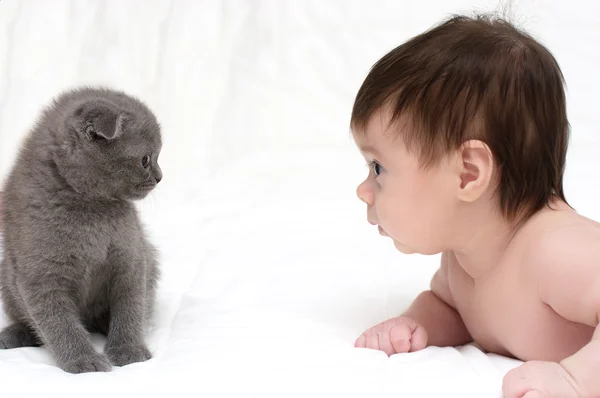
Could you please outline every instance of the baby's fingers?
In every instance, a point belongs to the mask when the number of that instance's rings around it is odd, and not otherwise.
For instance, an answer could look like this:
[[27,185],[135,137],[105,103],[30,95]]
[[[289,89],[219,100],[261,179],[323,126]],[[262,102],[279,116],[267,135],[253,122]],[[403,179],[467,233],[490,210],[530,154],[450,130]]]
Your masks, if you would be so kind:
[[411,340],[411,352],[418,351],[426,348],[427,344],[428,336],[426,331],[421,325],[417,325],[412,335]]
[[410,351],[411,345],[410,341],[412,333],[411,329],[405,324],[398,325],[394,325],[389,331],[389,340],[391,345],[393,349],[393,353],[405,353]]
[[366,348],[371,349],[378,350],[382,349],[380,343],[380,339],[379,334],[370,329],[364,333],[356,340],[355,345],[356,348]]
[[390,356],[396,353],[396,352],[390,340],[390,337],[388,331],[380,331],[377,335],[378,339],[379,349],[384,352],[389,356]]
[[366,338],[365,334],[362,334],[355,342],[354,347],[359,348],[366,348]]
[[370,330],[361,335],[356,341],[355,344],[355,348],[362,348],[379,349],[379,344],[377,335]]
[[411,322],[398,325],[394,325],[389,332],[389,339],[396,353],[401,353],[417,351],[425,348],[427,341],[427,334],[423,327],[415,322]]
[[372,331],[366,335],[366,348],[377,350],[381,349],[380,348],[379,341],[377,333],[373,333]]

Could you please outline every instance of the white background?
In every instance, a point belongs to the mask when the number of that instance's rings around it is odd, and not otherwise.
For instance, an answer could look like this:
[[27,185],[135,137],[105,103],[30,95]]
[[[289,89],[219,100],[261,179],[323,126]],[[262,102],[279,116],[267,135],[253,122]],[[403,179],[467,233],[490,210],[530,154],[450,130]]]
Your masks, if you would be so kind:
[[[354,96],[370,67],[389,50],[454,13],[504,9],[495,1],[303,0],[201,0],[53,1],[0,0],[0,182],[7,175],[22,139],[45,104],[60,91],[81,84],[103,84],[122,89],[144,100],[155,112],[163,127],[164,148],[159,160],[165,176],[158,189],[139,206],[152,238],[160,249],[164,275],[155,323],[148,338],[155,356],[150,362],[115,370],[109,374],[72,377],[58,371],[44,349],[0,351],[0,396],[9,397],[39,393],[63,396],[147,389],[149,394],[191,387],[207,396],[338,396],[398,391],[414,397],[443,392],[443,396],[496,396],[504,369],[499,357],[489,361],[498,367],[474,376],[472,363],[487,367],[489,358],[472,347],[445,350],[427,349],[424,357],[397,356],[389,360],[374,352],[351,349],[355,338],[367,327],[400,313],[418,292],[427,287],[439,257],[403,256],[367,224],[364,205],[356,199],[355,188],[368,171],[349,135],[349,118]],[[512,18],[547,46],[557,58],[567,80],[568,110],[573,132],[565,181],[567,198],[578,211],[599,221],[600,119],[598,106],[600,55],[599,3],[590,0],[513,1]]]

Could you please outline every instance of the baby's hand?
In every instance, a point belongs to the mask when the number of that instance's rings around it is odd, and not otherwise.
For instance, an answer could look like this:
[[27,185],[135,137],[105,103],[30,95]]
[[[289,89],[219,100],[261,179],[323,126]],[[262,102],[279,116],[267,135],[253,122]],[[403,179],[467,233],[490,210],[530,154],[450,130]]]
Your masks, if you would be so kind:
[[576,398],[582,396],[577,390],[577,385],[571,376],[559,363],[553,362],[531,361],[523,364],[507,373],[504,378],[503,383],[503,396],[506,398]]
[[414,320],[404,317],[397,317],[385,321],[365,331],[355,342],[355,347],[362,348],[369,348],[383,351],[389,356],[398,353],[403,353],[417,351],[425,348],[428,336],[424,328]]

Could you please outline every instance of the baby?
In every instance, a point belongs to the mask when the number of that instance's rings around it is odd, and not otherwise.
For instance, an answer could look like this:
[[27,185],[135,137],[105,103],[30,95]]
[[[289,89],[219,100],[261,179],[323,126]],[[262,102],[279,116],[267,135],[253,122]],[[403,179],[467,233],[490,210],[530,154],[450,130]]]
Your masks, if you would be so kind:
[[567,203],[562,186],[569,132],[561,70],[549,50],[503,19],[481,16],[472,18],[457,16],[395,48],[375,64],[358,92],[352,112],[351,125],[354,139],[371,168],[368,177],[357,188],[357,196],[367,204],[367,219],[403,253],[441,254],[441,265],[431,280],[430,289],[421,293],[401,316],[388,320],[365,331],[357,340],[355,346],[381,350],[389,355],[420,350],[428,346],[460,346],[473,341],[486,351],[522,359],[526,363],[508,373],[503,380],[504,397],[600,397],[600,246],[600,225],[576,213]]

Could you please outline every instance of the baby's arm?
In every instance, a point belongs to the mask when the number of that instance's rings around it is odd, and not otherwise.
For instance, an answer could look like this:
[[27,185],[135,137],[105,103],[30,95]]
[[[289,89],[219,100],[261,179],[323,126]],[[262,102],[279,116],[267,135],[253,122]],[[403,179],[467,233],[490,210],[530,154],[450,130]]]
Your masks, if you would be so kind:
[[595,332],[590,342],[580,350],[560,363],[574,380],[580,396],[600,397],[600,328],[599,324],[600,314],[600,241],[597,236],[590,236],[584,231],[574,230],[567,233],[557,233],[533,246],[537,251],[533,264],[541,300],[563,317],[571,321],[595,327]]
[[600,397],[600,327],[598,323],[600,316],[600,239],[597,234],[591,234],[585,229],[570,228],[569,230],[560,230],[538,236],[538,241],[530,243],[525,263],[529,268],[527,274],[532,276],[532,284],[536,287],[542,301],[562,317],[573,322],[588,325],[596,329],[591,341],[577,352],[559,362],[530,361],[508,372],[503,381],[504,396],[508,398],[527,396],[538,396],[567,398],[574,397]]
[[440,267],[433,277],[430,284],[430,289],[421,293],[402,316],[415,320],[419,324],[426,330],[428,336],[427,343],[428,346],[459,346],[469,343],[472,339],[458,312],[453,307],[453,302],[451,293],[448,284],[448,262],[447,255],[443,252]]
[[421,293],[404,313],[398,317],[387,320],[365,331],[355,342],[356,347],[368,348],[381,350],[390,355],[396,353],[421,350],[427,346],[456,346],[463,345],[471,341],[471,337],[457,311],[451,306],[452,300],[447,281],[448,268],[447,257],[443,253],[440,269],[435,273],[430,285],[430,289]]

